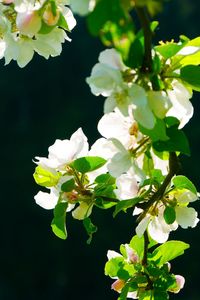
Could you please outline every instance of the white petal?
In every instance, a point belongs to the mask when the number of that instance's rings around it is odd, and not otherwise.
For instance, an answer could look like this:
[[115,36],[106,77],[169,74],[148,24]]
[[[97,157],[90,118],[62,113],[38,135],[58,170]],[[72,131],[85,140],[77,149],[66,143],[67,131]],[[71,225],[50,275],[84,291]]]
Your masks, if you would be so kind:
[[73,210],[72,214],[73,218],[80,220],[82,220],[89,216],[91,214],[93,205],[88,205],[87,203],[83,202],[81,202],[79,206],[74,210]]
[[183,48],[175,55],[184,55],[184,56],[193,54],[199,51],[200,49],[200,47],[191,46],[187,46]]
[[34,198],[37,204],[43,208],[46,209],[54,209],[56,205],[58,200],[58,196],[53,192],[52,191],[49,193],[39,191],[35,196]]
[[138,184],[136,180],[133,176],[131,176],[128,174],[122,174],[121,176],[117,178],[116,183],[117,189],[114,191],[117,197],[121,200],[130,199],[136,197],[138,192]]
[[104,113],[106,114],[111,112],[115,109],[116,105],[117,105],[116,100],[112,94],[111,96],[106,99],[104,103]]
[[184,203],[193,202],[197,200],[198,200],[198,196],[192,192],[188,190],[181,193],[177,193],[179,194],[176,196],[177,201],[180,203]]
[[120,54],[114,49],[107,49],[100,53],[99,57],[99,61],[100,63],[105,64],[114,69],[125,71],[124,70],[128,68],[125,66],[123,62]]
[[172,105],[166,93],[162,91],[149,91],[148,94],[148,101],[151,109],[158,118],[163,119],[166,115],[167,112]]
[[112,258],[121,257],[123,256],[121,255],[115,251],[111,250],[108,250],[107,255],[108,260],[111,260]]
[[74,157],[77,158],[85,156],[88,154],[89,146],[87,140],[87,138],[83,132],[81,128],[80,128],[73,134],[72,135],[70,139],[70,142],[73,142],[75,149],[75,153]]
[[106,137],[107,138],[115,138],[119,139],[122,143],[122,144],[126,144],[129,142],[130,138],[129,129],[133,123],[133,117],[131,121],[130,117],[126,117],[121,114],[119,110],[114,111],[116,112],[112,112],[104,115],[100,120],[98,124],[98,130],[102,136]]
[[144,217],[137,226],[136,229],[136,233],[139,237],[143,237],[142,236],[147,228],[148,224],[150,220],[150,215],[148,215]]
[[175,80],[172,84],[173,88],[173,90],[168,90],[167,92],[169,97],[172,104],[172,106],[167,113],[167,116],[173,116],[180,120],[180,123],[179,128],[183,128],[184,126],[190,119],[193,115],[193,111],[194,111],[193,107],[189,99],[193,96],[189,93],[189,92],[182,84]]
[[158,243],[162,243],[166,242],[169,236],[169,233],[171,230],[170,226],[168,225],[164,222],[164,219],[159,218],[155,216],[154,218],[153,216],[148,226],[148,231],[150,235],[153,239],[154,240],[158,242]]
[[110,174],[115,177],[117,178],[118,177],[123,173],[127,172],[131,166],[131,158],[128,152],[126,153],[119,153],[115,154],[108,165],[108,169]]
[[176,214],[176,220],[181,227],[185,229],[189,227],[195,227],[199,221],[198,216],[197,218],[197,213],[194,208],[188,207],[184,207],[178,206],[175,208]]

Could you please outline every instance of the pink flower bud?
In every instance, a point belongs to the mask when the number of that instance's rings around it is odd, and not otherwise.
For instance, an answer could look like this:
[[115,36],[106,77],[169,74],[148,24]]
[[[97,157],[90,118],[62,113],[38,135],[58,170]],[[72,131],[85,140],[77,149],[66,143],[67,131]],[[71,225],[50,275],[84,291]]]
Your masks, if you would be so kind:
[[3,0],[2,3],[5,4],[10,4],[14,2],[14,0]]
[[40,29],[41,27],[41,19],[37,12],[38,11],[26,11],[28,12],[18,13],[18,15],[17,13],[16,24],[21,34],[33,37]]
[[128,261],[131,263],[137,263],[139,262],[139,258],[136,252],[137,251],[133,251],[135,250],[133,249],[127,244],[125,244],[126,254],[127,252]]
[[175,275],[176,283],[176,287],[169,289],[169,291],[175,293],[179,293],[179,292],[184,286],[185,282],[185,278],[183,276],[179,275]]
[[125,281],[121,280],[122,279],[118,279],[111,285],[111,289],[112,289],[118,292],[122,292],[121,291],[125,284]]

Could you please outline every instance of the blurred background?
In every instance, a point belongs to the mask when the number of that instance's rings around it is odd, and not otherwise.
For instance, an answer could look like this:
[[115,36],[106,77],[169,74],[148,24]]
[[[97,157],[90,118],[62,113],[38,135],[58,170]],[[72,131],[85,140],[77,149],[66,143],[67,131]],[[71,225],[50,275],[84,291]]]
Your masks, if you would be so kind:
[[[98,231],[94,237],[93,242],[89,247],[86,243],[87,237],[81,223],[68,216],[67,223],[69,238],[65,241],[60,240],[52,234],[50,225],[52,218],[52,211],[47,211],[36,205],[33,198],[40,188],[34,183],[32,176],[35,166],[32,160],[36,155],[46,156],[48,147],[53,144],[56,138],[64,139],[69,137],[78,127],[82,127],[91,145],[99,136],[96,128],[98,119],[102,116],[103,98],[92,96],[84,78],[89,75],[92,67],[97,62],[98,54],[103,48],[100,42],[88,35],[84,19],[77,18],[78,23],[71,35],[72,43],[65,42],[61,56],[47,61],[36,55],[30,64],[23,69],[18,68],[14,62],[5,67],[1,60],[0,91],[1,99],[0,103],[1,179],[1,206],[0,269],[0,300],[67,300],[76,299],[98,300],[117,299],[117,294],[110,290],[111,280],[105,277],[103,268],[106,261],[106,254],[108,249],[118,250],[120,244],[128,242],[134,234],[134,220],[131,214],[119,214],[116,220],[112,218],[112,211],[94,211],[93,219],[98,227]],[[170,40],[184,34],[191,38],[200,35],[199,15],[200,11],[199,0],[174,0],[167,4],[163,13],[158,18],[161,22],[157,36],[157,40]],[[172,269],[175,274],[181,274],[186,277],[185,289],[177,296],[169,299],[199,300],[200,252],[200,227],[186,231],[180,228],[176,234],[171,234],[171,238],[183,240],[191,244],[191,248],[186,252],[185,256],[177,259],[173,264]],[[193,102],[195,109],[195,115],[185,129],[191,143],[192,157],[182,157],[182,162],[185,175],[188,175],[200,190],[199,174],[200,130],[200,95],[194,95]],[[195,203],[196,210],[200,208],[199,204]]]

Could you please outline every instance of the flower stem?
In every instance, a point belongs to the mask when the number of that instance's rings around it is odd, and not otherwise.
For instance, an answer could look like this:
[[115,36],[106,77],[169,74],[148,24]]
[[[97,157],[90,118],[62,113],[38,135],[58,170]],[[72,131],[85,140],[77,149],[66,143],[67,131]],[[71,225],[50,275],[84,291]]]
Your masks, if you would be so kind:
[[152,32],[150,26],[150,21],[145,7],[136,7],[136,11],[142,27],[143,28],[144,36],[144,58],[141,70],[142,71],[146,73],[150,73],[152,70],[152,55],[151,51],[152,47]]
[[143,266],[147,266],[147,258],[148,250],[149,240],[147,230],[144,232],[144,253],[142,263]]

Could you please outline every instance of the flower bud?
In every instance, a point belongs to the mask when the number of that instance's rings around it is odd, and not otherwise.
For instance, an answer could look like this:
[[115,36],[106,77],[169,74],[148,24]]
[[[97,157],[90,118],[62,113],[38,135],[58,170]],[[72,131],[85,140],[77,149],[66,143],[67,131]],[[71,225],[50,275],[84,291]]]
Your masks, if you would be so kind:
[[56,25],[60,17],[60,12],[57,8],[56,10],[56,14],[54,15],[52,11],[51,5],[49,5],[51,4],[47,5],[46,9],[43,15],[43,19],[45,23],[49,26],[53,26]]
[[185,278],[183,276],[179,275],[175,275],[176,283],[176,287],[174,287],[168,290],[171,292],[175,293],[179,293],[179,292],[184,286],[185,282]]
[[8,5],[14,2],[14,0],[5,0],[1,1],[2,3]]
[[125,284],[125,281],[121,280],[122,279],[118,279],[111,285],[111,289],[112,289],[118,292],[122,292],[121,291]]
[[133,249],[127,244],[125,244],[126,253],[127,253],[128,260],[130,263],[134,263],[134,264],[139,262],[139,258],[137,254],[134,250],[135,249]]
[[21,34],[26,35],[31,37],[35,35],[40,30],[41,26],[41,19],[37,12],[38,11],[25,11],[27,12],[18,13],[17,16],[16,20],[16,24]]

